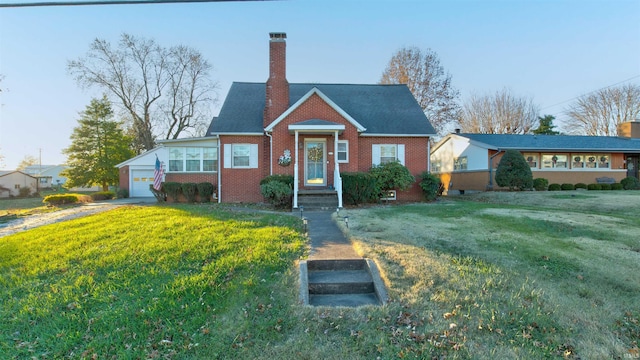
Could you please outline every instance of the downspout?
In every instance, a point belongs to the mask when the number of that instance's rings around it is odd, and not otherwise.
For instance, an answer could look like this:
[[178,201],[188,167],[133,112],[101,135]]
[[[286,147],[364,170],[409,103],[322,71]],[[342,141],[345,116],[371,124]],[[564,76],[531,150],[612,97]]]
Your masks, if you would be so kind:
[[218,149],[217,153],[218,157],[217,167],[218,167],[217,171],[218,181],[217,191],[218,203],[221,203],[221,168],[220,145],[220,141],[219,134],[216,134],[217,145]]
[[270,171],[269,175],[273,175],[273,140],[272,135],[269,134],[269,132],[265,131],[265,135],[270,138],[269,142],[270,150]]
[[498,149],[497,153],[491,156],[489,159],[488,168],[489,166],[489,183],[487,187],[488,192],[489,191],[493,190],[492,170],[492,167],[493,159],[501,153],[503,151],[500,149]]

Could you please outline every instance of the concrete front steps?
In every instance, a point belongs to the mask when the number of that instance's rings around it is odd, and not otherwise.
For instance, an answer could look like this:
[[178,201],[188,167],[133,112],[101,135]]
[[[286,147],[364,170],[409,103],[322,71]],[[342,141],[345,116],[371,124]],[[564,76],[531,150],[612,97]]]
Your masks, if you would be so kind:
[[337,192],[334,190],[300,190],[298,193],[298,207],[303,207],[305,211],[330,210],[333,211],[337,210],[338,204]]
[[366,305],[381,305],[387,302],[387,297],[385,289],[377,268],[374,262],[368,259],[348,259],[344,260],[308,260],[300,262],[300,295],[302,304],[316,306],[337,306],[354,307]]

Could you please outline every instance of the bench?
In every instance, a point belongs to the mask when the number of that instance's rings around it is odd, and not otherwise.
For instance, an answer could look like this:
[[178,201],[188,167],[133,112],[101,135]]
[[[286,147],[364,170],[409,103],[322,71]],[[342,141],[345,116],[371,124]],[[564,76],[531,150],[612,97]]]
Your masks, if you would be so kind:
[[598,177],[600,178],[596,178],[597,183],[600,184],[612,184],[616,183],[615,179],[614,178],[606,177]]

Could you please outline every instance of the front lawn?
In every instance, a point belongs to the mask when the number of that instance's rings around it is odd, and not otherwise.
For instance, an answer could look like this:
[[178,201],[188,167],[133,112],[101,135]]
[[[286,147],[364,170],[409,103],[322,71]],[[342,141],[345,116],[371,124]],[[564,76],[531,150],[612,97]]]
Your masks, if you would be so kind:
[[[0,358],[183,358],[187,357],[216,358],[233,348],[238,332],[247,327],[259,334],[261,341],[281,341],[282,333],[263,329],[287,325],[291,320],[274,317],[295,302],[297,291],[291,286],[279,285],[296,260],[304,252],[304,240],[299,233],[299,220],[290,216],[259,215],[215,210],[214,206],[177,206],[173,207],[127,207],[75,220],[42,227],[0,239]],[[263,316],[260,324],[246,324],[242,308],[260,299]],[[274,290],[281,292],[272,297]]]
[[299,306],[296,259],[304,257],[305,245],[300,220],[294,216],[243,212],[212,204],[139,207],[128,207],[0,238],[0,358],[54,358],[269,359],[623,359],[640,357],[640,221],[637,216],[640,192],[573,192],[562,193],[496,193],[445,199],[432,203],[345,210],[339,216],[349,215],[349,232],[359,252],[379,263],[392,301],[384,307],[336,308]]

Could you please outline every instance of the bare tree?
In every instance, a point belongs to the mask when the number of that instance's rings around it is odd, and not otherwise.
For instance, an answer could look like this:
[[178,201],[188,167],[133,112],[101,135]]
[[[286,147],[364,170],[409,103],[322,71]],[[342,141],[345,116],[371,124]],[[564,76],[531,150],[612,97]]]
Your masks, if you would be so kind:
[[574,134],[581,134],[595,136],[613,136],[617,135],[617,126],[621,123],[640,119],[640,85],[629,84],[624,86],[605,88],[579,98],[570,106],[566,112],[569,118],[566,122],[567,132]]
[[154,148],[156,138],[176,138],[192,129],[202,128],[202,123],[209,123],[206,110],[211,103],[214,84],[209,78],[211,66],[198,51],[184,46],[179,46],[168,49],[158,45],[155,41],[123,34],[115,49],[107,40],[95,39],[85,57],[68,62],[68,71],[82,87],[97,87],[103,89],[128,116],[130,126],[135,138],[135,147],[139,150],[148,150]]
[[39,162],[37,158],[31,155],[25,155],[25,157],[21,160],[17,166],[16,170],[24,170],[29,166],[37,165]]
[[470,99],[464,104],[462,113],[459,122],[460,127],[463,132],[493,134],[525,134],[530,132],[537,123],[539,110],[531,98],[521,97],[514,96],[509,89],[504,88],[492,95],[472,95]]
[[415,47],[401,48],[393,55],[381,77],[380,84],[406,84],[438,133],[444,135],[447,125],[454,122],[459,117],[460,107],[458,102],[459,92],[451,86],[451,75],[444,70],[436,53],[431,48],[423,52]]

